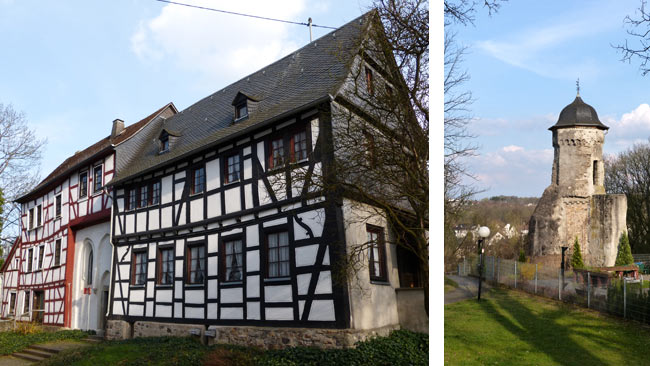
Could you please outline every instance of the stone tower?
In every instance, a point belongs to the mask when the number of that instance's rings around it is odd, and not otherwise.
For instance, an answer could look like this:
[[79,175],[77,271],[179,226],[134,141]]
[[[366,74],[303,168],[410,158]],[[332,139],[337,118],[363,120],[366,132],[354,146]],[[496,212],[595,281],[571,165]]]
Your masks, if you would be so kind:
[[556,124],[551,127],[554,152],[551,183],[545,190],[530,220],[527,254],[537,263],[560,264],[561,246],[569,247],[568,255],[570,256],[575,238],[578,238],[585,264],[592,266],[613,266],[616,258],[619,237],[626,230],[626,216],[627,204],[625,195],[617,194],[606,194],[604,187],[604,168],[602,153],[605,133],[609,128],[601,123],[594,108],[584,102],[578,94],[573,102],[563,109]]

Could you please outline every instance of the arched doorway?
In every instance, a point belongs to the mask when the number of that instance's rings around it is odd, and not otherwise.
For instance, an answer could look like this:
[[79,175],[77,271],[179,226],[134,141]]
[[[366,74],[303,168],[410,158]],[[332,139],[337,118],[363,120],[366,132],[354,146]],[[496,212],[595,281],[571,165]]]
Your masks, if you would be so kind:
[[106,324],[106,315],[108,307],[109,296],[110,276],[110,271],[105,271],[102,276],[98,287],[99,303],[98,301],[99,308],[97,325],[98,323],[98,331],[102,333],[105,328]]

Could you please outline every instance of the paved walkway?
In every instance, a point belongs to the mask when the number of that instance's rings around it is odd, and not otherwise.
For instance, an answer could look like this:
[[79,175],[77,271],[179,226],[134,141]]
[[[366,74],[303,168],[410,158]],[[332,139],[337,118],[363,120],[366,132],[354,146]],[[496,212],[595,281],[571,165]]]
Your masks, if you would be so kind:
[[[446,275],[446,277],[454,281],[458,284],[458,288],[455,289],[444,294],[444,304],[449,304],[473,298],[477,298],[478,290],[478,280],[476,277],[472,277],[453,275]],[[481,296],[487,296],[491,286],[484,281],[482,284]]]
[[[60,341],[35,344],[38,346],[46,347],[46,348],[58,351],[61,351],[73,348],[85,347],[91,344],[91,343],[84,341]],[[33,365],[33,362],[23,359],[9,355],[10,356],[0,356],[0,366],[22,366]]]

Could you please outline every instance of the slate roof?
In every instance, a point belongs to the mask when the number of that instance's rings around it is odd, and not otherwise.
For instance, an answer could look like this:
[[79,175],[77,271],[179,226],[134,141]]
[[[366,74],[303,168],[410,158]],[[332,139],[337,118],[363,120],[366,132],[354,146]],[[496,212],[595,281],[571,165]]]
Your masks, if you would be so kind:
[[601,123],[594,108],[583,101],[578,94],[573,102],[565,107],[561,112],[557,123],[548,129],[551,130],[579,126],[594,127],[604,130],[606,130],[610,128]]
[[[137,154],[137,159],[119,171],[109,185],[118,184],[140,174],[154,170],[165,164],[184,158],[201,149],[215,145],[308,107],[330,100],[339,90],[348,74],[350,65],[357,53],[372,11],[361,16],[279,60],[208,96],[168,119],[157,130],[151,129],[149,138],[142,141],[149,141],[158,138],[162,128],[180,133],[173,146],[168,153],[159,154],[156,144],[147,143],[141,146],[129,146],[130,154]],[[254,108],[246,119],[234,123],[234,114],[233,101],[239,92],[255,100]]]
[[174,108],[172,103],[169,103],[138,122],[128,126],[117,136],[111,140],[110,135],[83,150],[76,153],[68,158],[56,168],[32,190],[17,199],[16,202],[22,203],[37,195],[43,189],[57,183],[66,176],[84,164],[96,159],[101,155],[112,149],[112,147],[126,140],[138,131],[157,116],[164,110],[170,106]]

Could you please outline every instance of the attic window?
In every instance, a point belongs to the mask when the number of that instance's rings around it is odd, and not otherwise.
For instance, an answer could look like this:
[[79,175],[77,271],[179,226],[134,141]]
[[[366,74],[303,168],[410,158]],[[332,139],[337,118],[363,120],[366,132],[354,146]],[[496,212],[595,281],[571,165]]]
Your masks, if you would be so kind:
[[169,134],[165,131],[163,130],[159,138],[160,145],[159,148],[159,152],[162,153],[169,151]]
[[248,110],[246,101],[240,103],[235,106],[235,120],[240,119],[248,116]]
[[372,70],[368,67],[366,67],[365,70],[366,82],[367,90],[370,95],[374,95],[373,82],[373,75]]

